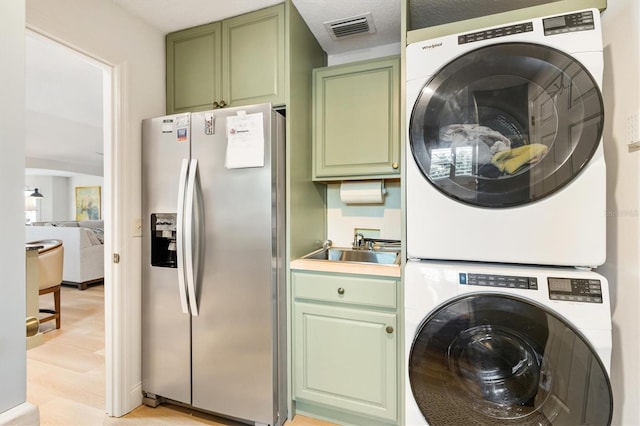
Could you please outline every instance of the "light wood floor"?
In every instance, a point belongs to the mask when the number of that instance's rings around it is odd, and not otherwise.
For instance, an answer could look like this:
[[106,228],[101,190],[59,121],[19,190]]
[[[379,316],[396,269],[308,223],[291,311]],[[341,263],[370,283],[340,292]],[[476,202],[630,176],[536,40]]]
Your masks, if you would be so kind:
[[[70,287],[63,287],[61,296],[62,326],[57,331],[53,321],[42,324],[40,329],[45,332],[43,344],[27,351],[27,400],[39,407],[41,425],[196,425],[239,425],[232,421],[189,411],[176,406],[162,406],[155,408],[141,406],[122,418],[110,418],[104,414],[105,385],[104,366],[104,287],[98,284],[83,291]],[[330,426],[330,423],[297,415],[292,422],[287,422],[287,426]],[[53,304],[51,295],[41,296],[41,308]]]

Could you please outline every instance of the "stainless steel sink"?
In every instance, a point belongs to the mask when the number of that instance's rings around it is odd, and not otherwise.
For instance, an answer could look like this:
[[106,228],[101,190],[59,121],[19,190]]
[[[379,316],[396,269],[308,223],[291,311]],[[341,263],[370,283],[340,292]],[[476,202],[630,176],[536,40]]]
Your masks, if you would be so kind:
[[385,251],[381,250],[354,249],[344,248],[329,248],[315,251],[303,257],[303,259],[310,259],[334,261],[368,263],[392,265],[396,265],[400,263],[400,252],[395,250],[389,250]]

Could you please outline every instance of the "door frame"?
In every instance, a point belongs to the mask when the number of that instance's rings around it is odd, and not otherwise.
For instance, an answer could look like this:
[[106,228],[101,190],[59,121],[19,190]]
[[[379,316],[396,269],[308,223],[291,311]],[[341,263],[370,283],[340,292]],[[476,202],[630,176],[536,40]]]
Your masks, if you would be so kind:
[[127,116],[128,95],[125,89],[128,82],[128,62],[123,62],[114,64],[96,56],[78,49],[61,40],[27,25],[24,33],[66,48],[103,70],[103,177],[104,187],[102,191],[103,200],[104,234],[104,297],[105,331],[105,413],[113,417],[123,416],[141,404],[142,398],[140,382],[129,389],[128,383],[132,380],[128,375],[140,361],[128,358],[127,353],[135,354],[131,343],[135,327],[130,321],[126,324],[127,290],[122,283],[127,271],[120,266],[127,262],[120,263],[115,261],[116,256],[121,257],[128,236],[122,218],[126,217],[126,189],[124,185],[125,177],[123,143],[125,139],[125,131],[130,123]]
[[[124,217],[124,195],[122,189],[123,176],[122,163],[122,143],[126,126],[126,94],[123,89],[126,85],[127,77],[127,63],[123,63],[109,66],[104,72],[103,94],[104,104],[104,181],[107,187],[104,209],[107,214],[105,218],[104,282],[105,341],[105,411],[110,416],[121,416],[132,410],[126,399],[127,367],[129,363],[126,358],[128,337],[125,325],[126,290],[122,284],[122,272],[119,261],[122,244],[125,239],[121,218]],[[140,391],[140,401],[142,396]]]

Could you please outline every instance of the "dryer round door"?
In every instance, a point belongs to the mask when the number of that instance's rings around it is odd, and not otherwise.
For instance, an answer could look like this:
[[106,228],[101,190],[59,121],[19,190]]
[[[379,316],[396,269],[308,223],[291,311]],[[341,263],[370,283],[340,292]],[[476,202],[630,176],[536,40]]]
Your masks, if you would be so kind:
[[604,117],[602,97],[597,83],[587,69],[576,59],[554,48],[530,43],[503,43],[485,47],[469,52],[447,64],[430,79],[421,91],[411,113],[409,128],[409,141],[413,157],[423,176],[441,192],[451,198],[475,206],[499,208],[523,205],[549,196],[571,182],[587,164],[596,151],[602,136]]
[[606,369],[588,341],[566,321],[543,307],[513,296],[483,293],[468,295],[455,299],[434,311],[419,326],[410,352],[408,365],[410,385],[415,401],[429,425],[547,425],[610,424],[612,416],[612,392]]

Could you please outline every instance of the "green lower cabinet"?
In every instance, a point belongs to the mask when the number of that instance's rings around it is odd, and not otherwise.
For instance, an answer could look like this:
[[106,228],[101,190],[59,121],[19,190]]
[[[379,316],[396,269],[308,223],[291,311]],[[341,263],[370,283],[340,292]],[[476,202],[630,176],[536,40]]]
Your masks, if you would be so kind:
[[[348,300],[349,295],[358,293],[368,281],[357,276],[327,275],[327,295],[336,294],[336,301],[343,297],[347,298],[344,303],[327,301],[325,297],[314,300],[305,298],[311,294],[305,282],[319,282],[323,275],[298,273],[294,272],[294,293],[298,296],[294,303],[293,349],[294,375],[294,396],[297,402],[326,409],[333,413],[343,411],[353,423],[354,415],[362,417],[360,424],[368,424],[367,419],[375,420],[377,424],[396,424],[398,416],[398,360],[397,315],[395,309],[386,309],[357,304],[357,300]],[[390,289],[396,289],[395,281],[386,279],[378,280],[372,277],[370,288],[381,295],[389,292],[373,284],[388,285]],[[344,423],[343,419],[334,417],[333,421]]]
[[396,392],[397,388],[396,359],[396,315],[392,314],[303,303],[296,303],[296,328],[295,337],[298,344],[295,357],[296,372],[295,397],[387,420],[395,420],[397,416]]

